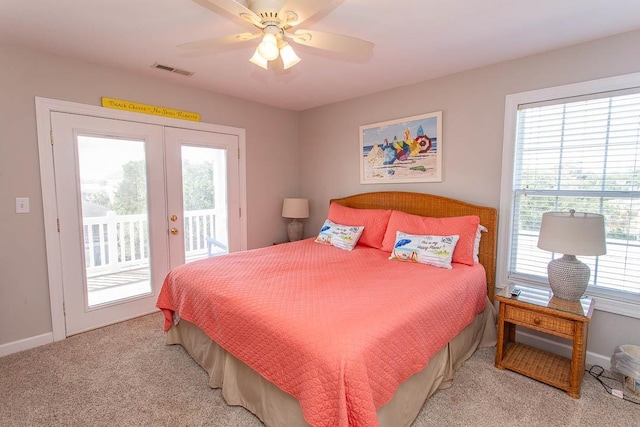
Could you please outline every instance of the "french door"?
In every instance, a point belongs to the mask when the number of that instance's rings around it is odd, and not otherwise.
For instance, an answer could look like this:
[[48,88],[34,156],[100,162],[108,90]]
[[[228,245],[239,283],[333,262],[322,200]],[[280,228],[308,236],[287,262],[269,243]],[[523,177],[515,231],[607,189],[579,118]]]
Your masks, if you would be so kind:
[[183,263],[242,249],[241,237],[238,144],[236,135],[61,112],[51,112],[52,153],[60,256],[65,329],[66,336],[106,325],[154,311],[158,291],[168,270]]
[[227,178],[239,176],[238,148],[237,137],[230,135],[166,127],[165,132],[166,184],[169,225],[169,244],[171,267],[202,258],[241,250],[240,206],[238,180]]

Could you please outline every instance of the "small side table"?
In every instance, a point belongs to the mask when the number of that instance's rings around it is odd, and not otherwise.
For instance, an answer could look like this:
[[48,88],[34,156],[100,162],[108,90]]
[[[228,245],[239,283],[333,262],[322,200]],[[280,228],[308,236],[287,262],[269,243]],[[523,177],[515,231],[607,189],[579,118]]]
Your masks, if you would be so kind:
[[[518,285],[509,285],[496,295],[495,299],[499,302],[498,337],[495,366],[500,369],[508,369],[566,391],[569,396],[579,399],[584,371],[589,321],[592,317],[595,301],[587,296],[578,301],[566,301],[553,296],[550,290]],[[573,346],[572,355],[570,359],[530,346],[515,342],[516,325],[535,330],[572,341]],[[511,290],[514,286],[522,290],[518,297],[511,297]]]

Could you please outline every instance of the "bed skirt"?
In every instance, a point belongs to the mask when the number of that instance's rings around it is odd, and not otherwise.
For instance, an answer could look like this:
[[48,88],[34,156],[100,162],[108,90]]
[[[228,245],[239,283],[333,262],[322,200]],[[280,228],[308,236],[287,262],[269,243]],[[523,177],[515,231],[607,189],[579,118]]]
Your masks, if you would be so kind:
[[[197,326],[182,319],[178,324],[171,327],[167,334],[167,344],[181,344],[189,354],[209,375],[209,385],[213,388],[221,388],[224,399],[230,405],[240,405],[252,412],[267,426],[308,426],[302,415],[302,411],[298,402],[294,397],[282,390],[227,352],[213,341]],[[454,373],[474,352],[479,347],[487,347],[496,345],[495,307],[487,298],[486,309],[442,349],[431,358],[429,364],[421,371],[408,378],[398,389],[391,400],[377,410],[380,427],[391,426],[409,426],[415,419],[424,403],[436,390],[451,387]]]

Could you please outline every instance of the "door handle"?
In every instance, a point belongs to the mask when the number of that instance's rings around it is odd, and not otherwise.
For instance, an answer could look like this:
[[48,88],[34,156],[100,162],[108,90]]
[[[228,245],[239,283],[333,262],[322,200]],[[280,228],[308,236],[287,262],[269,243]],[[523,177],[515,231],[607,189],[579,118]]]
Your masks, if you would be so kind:
[[170,220],[174,222],[177,221],[178,218],[177,215],[173,214],[175,215],[171,215],[170,218]]
[[173,227],[170,230],[171,234],[177,235],[179,232],[179,230],[177,228]]

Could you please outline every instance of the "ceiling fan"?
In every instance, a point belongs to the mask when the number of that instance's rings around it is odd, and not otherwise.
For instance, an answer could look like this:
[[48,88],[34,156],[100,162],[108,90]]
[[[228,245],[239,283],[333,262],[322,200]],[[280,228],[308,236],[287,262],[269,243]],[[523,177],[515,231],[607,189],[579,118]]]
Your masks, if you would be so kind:
[[237,16],[254,26],[259,31],[228,35],[219,38],[196,41],[179,45],[178,48],[188,51],[192,51],[247,41],[263,37],[250,61],[264,69],[268,69],[268,63],[281,57],[284,69],[292,67],[301,60],[296,54],[288,41],[315,48],[346,54],[365,55],[372,51],[374,44],[358,38],[337,34],[304,29],[294,29],[301,23],[322,11],[335,7],[336,0],[237,0],[192,0],[197,3],[216,12],[220,9]]

